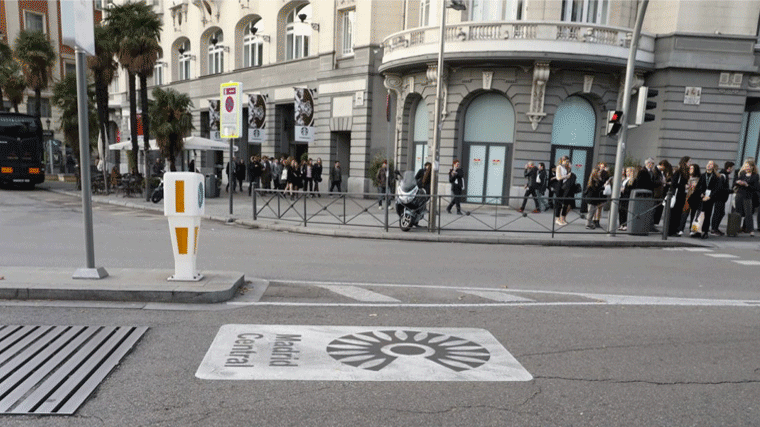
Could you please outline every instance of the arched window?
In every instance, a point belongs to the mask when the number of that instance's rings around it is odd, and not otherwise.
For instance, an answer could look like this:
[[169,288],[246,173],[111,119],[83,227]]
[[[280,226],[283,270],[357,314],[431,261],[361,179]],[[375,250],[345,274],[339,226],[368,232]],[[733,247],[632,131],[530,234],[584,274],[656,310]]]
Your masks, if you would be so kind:
[[243,67],[262,66],[263,50],[263,40],[255,34],[263,31],[262,20],[250,23],[244,28],[243,45]]
[[311,28],[312,8],[310,4],[308,4],[295,8],[292,12],[288,14],[286,21],[286,59],[288,60],[301,58],[309,55],[309,40],[312,32]]
[[191,77],[191,70],[190,63],[191,59],[190,48],[191,46],[189,41],[184,41],[178,48],[179,76],[179,80],[189,80]]
[[223,72],[224,68],[224,48],[222,43],[223,41],[223,33],[220,29],[212,35],[209,41],[209,46],[208,50],[209,54],[208,59],[208,74],[218,74]]

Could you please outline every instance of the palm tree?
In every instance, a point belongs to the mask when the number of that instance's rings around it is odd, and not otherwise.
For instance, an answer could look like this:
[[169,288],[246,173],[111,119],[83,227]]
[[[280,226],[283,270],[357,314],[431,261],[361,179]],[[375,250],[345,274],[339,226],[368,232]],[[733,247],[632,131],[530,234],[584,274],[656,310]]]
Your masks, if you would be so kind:
[[[79,128],[77,96],[77,88],[76,75],[72,74],[68,74],[59,82],[53,85],[52,103],[61,111],[60,129],[63,133],[66,144],[72,148],[75,158],[79,158]],[[98,123],[94,100],[95,94],[91,86],[89,84],[87,89],[90,145],[91,148],[97,148],[98,127]]]
[[[96,26],[94,30],[95,40],[95,56],[88,56],[88,66],[93,71],[95,86],[95,92],[97,103],[97,110],[100,127],[100,131],[103,143],[107,145],[110,141],[108,135],[108,106],[109,92],[108,87],[115,77],[116,72],[118,68],[118,64],[114,59],[117,49],[117,44],[112,30],[105,26]],[[103,167],[104,182],[109,183],[107,176],[108,172],[106,167]],[[104,152],[107,152],[107,147],[104,147]]]
[[[141,102],[144,119],[143,124],[145,149],[147,154],[149,147],[149,127],[147,117],[148,106],[147,77],[151,75],[160,51],[160,35],[162,27],[162,21],[150,6],[142,2],[134,2],[111,7],[105,22],[115,35],[115,40],[117,44],[117,55],[123,67],[127,70],[130,106],[130,123],[133,145],[132,157],[135,165],[137,160],[137,122],[135,76],[139,74],[141,82]],[[147,176],[148,168],[146,155],[145,162],[145,171]],[[146,179],[146,198],[150,197],[147,187]]]
[[156,135],[156,141],[164,157],[168,159],[171,171],[176,171],[176,158],[183,149],[183,137],[187,135],[194,129],[191,112],[193,103],[187,94],[181,94],[172,89],[164,90],[157,87],[152,91],[153,101],[150,110],[150,120]]
[[7,82],[7,78],[10,74],[8,68],[13,62],[13,52],[11,48],[4,42],[0,41],[0,111],[5,111],[5,106],[3,100],[3,89]]
[[41,108],[42,90],[48,87],[51,75],[51,70],[56,58],[56,53],[50,41],[45,34],[39,31],[27,30],[21,30],[15,41],[14,52],[16,58],[20,61],[27,86],[34,90],[35,94],[35,116],[41,117]]
[[19,112],[18,106],[23,102],[25,90],[27,86],[20,66],[17,62],[11,61],[8,66],[0,72],[0,85],[2,85],[5,90],[5,95],[13,106],[15,113]]

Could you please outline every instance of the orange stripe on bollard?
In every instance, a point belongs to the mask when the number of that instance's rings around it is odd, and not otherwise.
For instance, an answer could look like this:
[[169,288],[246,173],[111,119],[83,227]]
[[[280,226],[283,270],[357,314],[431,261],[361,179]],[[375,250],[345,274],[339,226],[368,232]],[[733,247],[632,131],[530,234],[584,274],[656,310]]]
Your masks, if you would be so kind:
[[175,213],[184,213],[185,211],[184,182],[185,181],[179,180],[175,182]]
[[194,249],[193,253],[196,254],[197,254],[197,243],[199,227],[195,227],[194,234]]
[[188,248],[188,228],[184,227],[176,227],[175,230],[177,240],[178,252],[181,255],[186,255]]

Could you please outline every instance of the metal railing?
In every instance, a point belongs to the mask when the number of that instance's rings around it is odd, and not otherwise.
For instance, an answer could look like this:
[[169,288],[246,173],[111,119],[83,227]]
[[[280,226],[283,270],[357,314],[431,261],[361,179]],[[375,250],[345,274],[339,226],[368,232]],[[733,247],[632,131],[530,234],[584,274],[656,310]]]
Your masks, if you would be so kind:
[[[380,193],[323,193],[319,194],[301,191],[294,191],[255,189],[251,198],[253,220],[274,220],[306,227],[310,225],[323,225],[341,227],[356,227],[383,228],[386,232],[398,225],[398,217],[395,207],[395,195],[389,194],[384,196]],[[419,223],[418,228],[431,229],[438,233],[464,231],[472,232],[549,234],[553,237],[558,234],[606,234],[606,228],[590,230],[583,227],[579,229],[571,226],[586,220],[586,216],[579,211],[581,199],[563,199],[567,201],[575,200],[576,206],[567,216],[568,225],[558,225],[548,209],[541,214],[522,213],[509,206],[510,201],[523,202],[523,196],[481,196],[465,195],[459,196],[463,211],[462,215],[444,213],[455,195],[437,195],[432,197],[442,215],[438,215],[435,227],[430,227],[427,216]],[[663,204],[663,215],[662,239],[666,241],[670,211],[670,199],[673,195],[669,194],[663,203],[663,199],[629,198],[617,198],[618,202],[642,201],[647,200],[653,205],[642,212],[630,215],[634,220],[647,222],[646,227],[652,226],[649,216]],[[602,217],[609,219],[609,215],[618,215],[618,212],[610,212],[609,208],[612,198],[595,199],[604,206]],[[492,203],[481,204],[467,203],[467,198],[487,200]],[[553,205],[560,200],[554,197],[543,199]],[[614,230],[613,233],[630,234],[630,232]],[[618,225],[628,225],[630,220]]]

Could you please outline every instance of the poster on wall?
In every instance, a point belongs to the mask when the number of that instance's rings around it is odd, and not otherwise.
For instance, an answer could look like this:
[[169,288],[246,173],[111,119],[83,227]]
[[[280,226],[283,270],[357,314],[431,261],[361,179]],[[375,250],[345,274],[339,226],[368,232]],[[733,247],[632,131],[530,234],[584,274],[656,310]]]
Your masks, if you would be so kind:
[[248,94],[248,142],[254,144],[262,144],[266,138],[266,130],[265,126],[266,118],[266,106],[264,96],[260,94]]
[[217,141],[221,141],[220,132],[220,99],[209,99],[209,121],[210,139]]
[[314,106],[312,89],[306,88],[299,88],[294,88],[295,100],[295,142],[313,143],[315,135],[314,118]]

